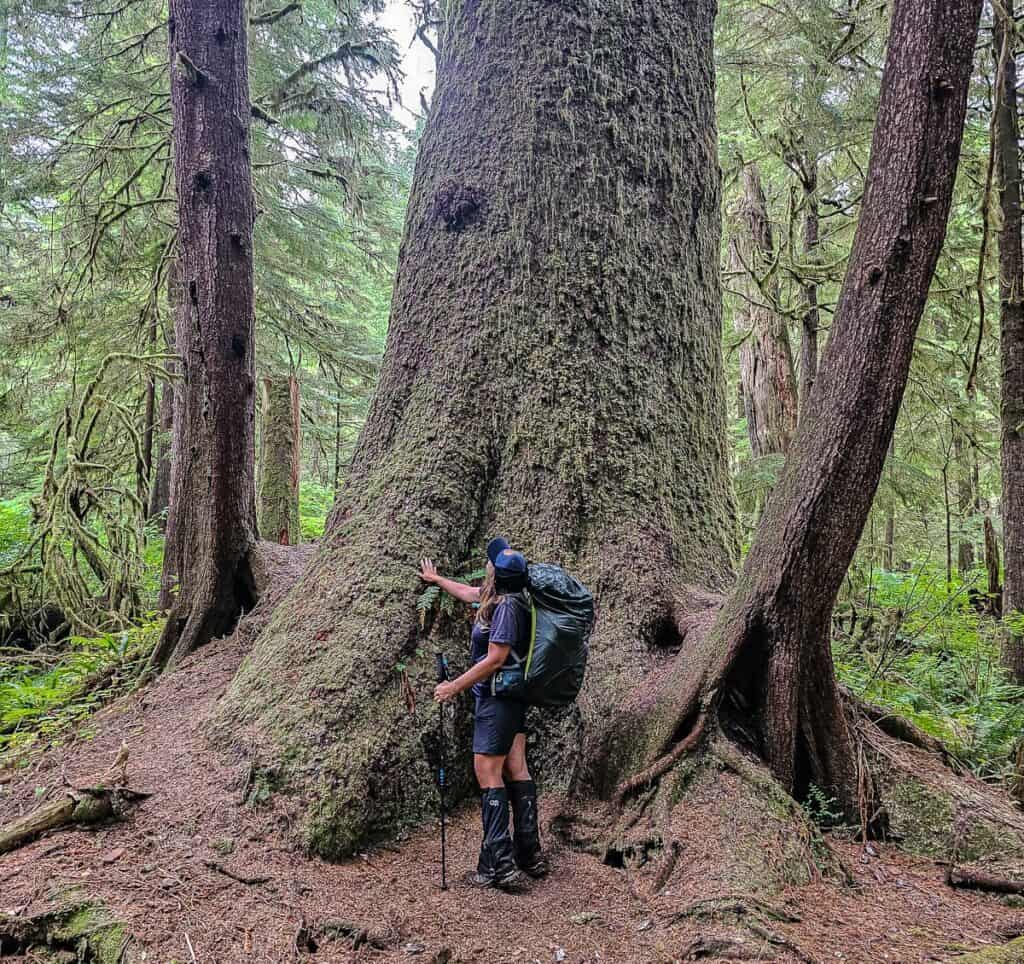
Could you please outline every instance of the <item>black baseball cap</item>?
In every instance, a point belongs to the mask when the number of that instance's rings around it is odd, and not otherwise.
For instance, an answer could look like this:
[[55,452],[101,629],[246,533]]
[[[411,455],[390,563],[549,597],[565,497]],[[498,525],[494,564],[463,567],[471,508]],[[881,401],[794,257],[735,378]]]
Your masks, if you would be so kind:
[[490,540],[487,546],[486,552],[488,559],[492,565],[496,565],[496,561],[499,554],[503,551],[510,549],[510,544],[505,538],[498,536]]

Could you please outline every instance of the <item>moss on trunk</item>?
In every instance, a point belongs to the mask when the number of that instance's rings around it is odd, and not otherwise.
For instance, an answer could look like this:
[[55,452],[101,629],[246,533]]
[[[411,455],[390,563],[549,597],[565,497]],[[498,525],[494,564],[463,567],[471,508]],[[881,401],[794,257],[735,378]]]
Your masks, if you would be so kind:
[[300,542],[299,485],[301,465],[301,443],[299,386],[294,374],[284,378],[263,378],[263,416],[261,441],[260,483],[258,496],[259,528],[262,538],[283,545],[296,545]]

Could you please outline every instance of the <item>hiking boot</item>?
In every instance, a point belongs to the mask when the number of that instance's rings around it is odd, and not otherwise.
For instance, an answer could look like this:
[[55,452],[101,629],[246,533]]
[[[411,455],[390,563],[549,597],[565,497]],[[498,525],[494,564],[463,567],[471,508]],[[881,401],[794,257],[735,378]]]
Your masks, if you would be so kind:
[[514,823],[513,852],[516,865],[532,878],[541,878],[549,872],[549,862],[543,852],[540,840],[536,787],[532,780],[526,781],[509,781],[506,785],[512,809]]
[[524,874],[516,867],[513,851],[513,845],[509,830],[509,797],[505,788],[490,788],[483,791],[481,796],[483,836],[476,874],[471,879],[471,883],[480,887],[492,887],[512,891],[520,889],[526,882]]

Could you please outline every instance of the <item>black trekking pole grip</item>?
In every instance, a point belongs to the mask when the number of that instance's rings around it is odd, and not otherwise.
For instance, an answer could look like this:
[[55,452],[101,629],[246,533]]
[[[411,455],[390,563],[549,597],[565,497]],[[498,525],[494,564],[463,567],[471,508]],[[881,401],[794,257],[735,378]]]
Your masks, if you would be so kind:
[[442,652],[436,652],[435,657],[436,677],[438,683],[448,681],[449,677],[448,672],[448,663],[446,658]]

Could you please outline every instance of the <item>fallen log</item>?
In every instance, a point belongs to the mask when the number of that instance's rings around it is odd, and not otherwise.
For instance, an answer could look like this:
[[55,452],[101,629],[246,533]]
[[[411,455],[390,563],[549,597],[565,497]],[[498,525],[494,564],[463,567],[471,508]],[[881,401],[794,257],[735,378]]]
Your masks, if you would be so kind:
[[995,893],[1024,895],[1024,881],[994,875],[982,872],[966,870],[962,868],[951,867],[947,875],[947,883],[955,888],[980,890]]
[[113,818],[121,819],[132,804],[149,797],[150,793],[125,787],[128,746],[123,742],[111,767],[90,786],[67,785],[61,789],[59,796],[5,826],[0,827],[0,854],[14,850],[48,831],[70,824],[89,825]]
[[44,805],[0,829],[0,854],[14,850],[48,831],[70,824],[88,825],[98,823],[111,818],[122,818],[130,805],[151,795],[145,792],[122,787],[92,787],[88,788],[66,788],[59,798]]
[[993,874],[986,874],[980,871],[971,871],[961,868],[951,867],[946,875],[946,882],[951,887],[960,887],[966,890],[986,890],[992,893],[1024,893],[1024,880],[1015,880],[1010,877],[997,877]]

